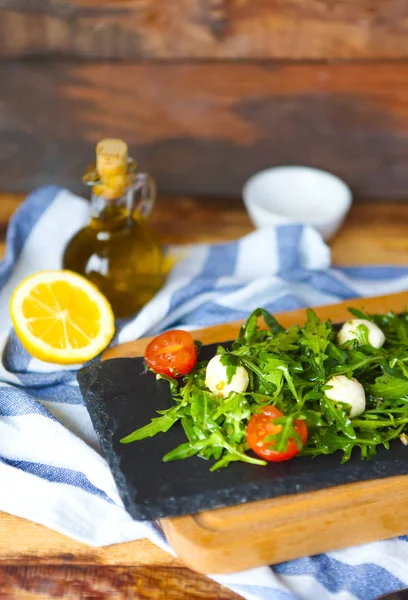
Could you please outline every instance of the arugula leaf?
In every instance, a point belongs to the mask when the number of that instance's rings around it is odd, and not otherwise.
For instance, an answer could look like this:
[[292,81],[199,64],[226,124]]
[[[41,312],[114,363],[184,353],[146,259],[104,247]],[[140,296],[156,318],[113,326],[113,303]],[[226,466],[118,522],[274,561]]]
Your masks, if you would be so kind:
[[356,338],[359,344],[361,345],[370,346],[369,339],[369,331],[366,325],[362,324],[359,324],[356,329]]
[[237,355],[229,353],[223,353],[220,360],[222,365],[226,366],[227,384],[230,384],[234,375],[235,375],[237,369],[240,365],[240,361]]
[[329,341],[326,348],[326,352],[328,356],[333,358],[337,360],[342,366],[347,360],[348,354],[346,351],[342,350],[336,346],[333,342]]
[[308,351],[308,357],[315,363],[320,380],[324,380],[325,376],[324,362],[328,356],[325,352],[330,340],[329,339],[332,332],[331,321],[321,322],[315,313],[311,309],[307,309],[308,321],[302,329],[303,338],[299,341]]
[[169,409],[166,413],[159,417],[152,419],[150,423],[134,431],[120,440],[121,443],[126,444],[151,437],[159,433],[165,433],[178,421],[180,417],[177,413],[178,411],[178,407]]
[[223,424],[225,431],[229,433],[230,442],[231,441],[238,444],[245,440],[246,434],[246,424],[251,416],[252,414],[251,408],[247,399],[243,394],[235,394],[229,404],[224,407],[225,420]]
[[401,344],[408,345],[408,321],[406,315],[401,317],[397,317],[396,315],[393,315],[393,323],[394,330],[398,339]]
[[188,440],[189,442],[193,442],[196,441],[196,437],[194,431],[194,421],[191,417],[186,415],[181,418],[181,424]]
[[348,405],[344,405],[344,409],[340,407],[340,403],[335,403],[323,395],[320,400],[320,406],[322,414],[326,417],[328,424],[334,426],[334,431],[341,431],[348,437],[352,439],[356,438],[356,436],[353,425],[346,411],[350,409]]
[[302,413],[303,416],[307,425],[308,429],[312,428],[323,427],[325,426],[325,422],[320,412],[315,410],[303,410]]
[[284,329],[279,323],[273,315],[272,315],[267,311],[263,309],[258,309],[266,324],[272,334],[277,334],[284,331]]
[[272,357],[267,356],[269,355],[264,355],[264,364],[263,368],[269,375],[265,376],[266,380],[273,383],[277,379],[276,372],[281,372],[285,379],[291,392],[295,398],[297,402],[300,402],[300,398],[296,389],[293,379],[290,374],[288,365],[285,361]]
[[281,430],[276,434],[269,435],[265,437],[265,441],[268,442],[274,441],[273,449],[279,452],[283,452],[287,450],[288,444],[290,439],[293,439],[300,450],[301,450],[303,446],[301,438],[294,426],[294,417],[289,415],[278,418],[274,420],[274,425],[281,426]]
[[219,405],[213,394],[194,387],[194,392],[192,396],[191,408],[190,409],[192,418],[195,423],[195,425],[204,430],[215,430],[216,425],[211,417],[215,409]]
[[350,307],[349,306],[348,310],[353,316],[359,319],[370,320],[371,320],[370,315],[364,311],[362,310],[360,310]]
[[365,370],[383,362],[383,357],[381,354],[375,355],[366,355],[361,352],[355,350],[351,350],[349,354],[349,359],[347,363],[334,368],[332,374],[339,375],[345,374],[346,375],[351,375],[361,370]]
[[276,387],[276,390],[272,394],[272,399],[276,399],[280,394],[282,390],[284,383],[284,372],[280,369],[273,369],[264,377],[267,381]]
[[[220,459],[215,463],[211,466],[210,471],[213,472],[222,468],[224,468],[228,466],[231,462],[234,462],[241,461],[241,457],[239,455],[231,454],[224,454],[221,459]],[[264,461],[265,463],[266,465],[266,461]]]
[[216,433],[211,435],[206,439],[199,440],[194,443],[188,442],[180,445],[166,454],[163,458],[163,462],[168,462],[174,460],[181,460],[187,458],[196,454],[203,450],[205,447],[215,445],[213,446],[220,445],[220,441],[222,444],[222,438]]
[[162,457],[163,462],[167,462],[175,460],[181,460],[195,455],[199,452],[199,448],[193,443],[188,442],[180,445]]
[[284,330],[284,329],[272,315],[268,312],[261,308],[259,308],[254,310],[247,320],[242,326],[238,336],[238,340],[244,340],[248,342],[252,341],[258,331],[258,320],[262,316],[269,330],[272,334],[276,334]]
[[371,394],[380,398],[386,399],[390,399],[394,398],[397,399],[408,396],[408,379],[398,378],[387,373],[385,373],[379,377],[377,377],[374,384],[368,386],[368,389]]

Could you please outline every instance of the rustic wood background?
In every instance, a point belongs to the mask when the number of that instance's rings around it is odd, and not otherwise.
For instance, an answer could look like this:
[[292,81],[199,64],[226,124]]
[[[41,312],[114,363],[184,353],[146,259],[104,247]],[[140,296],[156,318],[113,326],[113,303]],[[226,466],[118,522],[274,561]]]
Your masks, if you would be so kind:
[[83,192],[80,179],[84,166],[93,158],[93,145],[104,135],[123,136],[143,169],[155,173],[162,193],[238,196],[243,182],[253,172],[269,165],[291,163],[310,164],[331,170],[347,180],[360,199],[405,199],[408,189],[408,2],[399,0],[198,0],[0,0],[0,188],[5,191],[25,191],[44,183],[57,183]]
[[[408,207],[391,203],[408,197],[408,2],[399,0],[0,0],[0,192],[25,192],[44,183],[56,183],[84,193],[80,180],[85,165],[93,159],[94,145],[102,136],[123,136],[143,169],[154,173],[163,196],[153,219],[164,241],[219,241],[244,235],[251,227],[244,212],[227,198],[239,196],[242,184],[252,172],[273,164],[304,163],[328,169],[347,179],[360,200],[385,199],[390,203],[354,207],[348,225],[333,242],[334,262],[391,262],[405,264],[408,251],[406,229]],[[11,518],[9,528],[3,514],[0,536],[0,598],[120,598],[233,600],[235,594],[182,567],[175,559],[145,541],[94,552],[50,531],[46,545],[37,525]],[[4,248],[5,225],[21,198],[7,194],[0,196],[0,253]],[[175,211],[190,227],[176,230]],[[203,204],[196,196],[214,196]],[[176,201],[163,194],[184,195]]]

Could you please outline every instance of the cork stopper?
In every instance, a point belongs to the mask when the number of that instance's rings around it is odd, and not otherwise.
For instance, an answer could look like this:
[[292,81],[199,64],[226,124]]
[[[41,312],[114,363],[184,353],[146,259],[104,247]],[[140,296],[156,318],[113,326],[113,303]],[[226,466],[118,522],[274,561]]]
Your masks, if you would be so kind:
[[99,142],[96,147],[96,168],[101,178],[122,174],[126,173],[128,161],[128,146],[122,139],[106,138]]

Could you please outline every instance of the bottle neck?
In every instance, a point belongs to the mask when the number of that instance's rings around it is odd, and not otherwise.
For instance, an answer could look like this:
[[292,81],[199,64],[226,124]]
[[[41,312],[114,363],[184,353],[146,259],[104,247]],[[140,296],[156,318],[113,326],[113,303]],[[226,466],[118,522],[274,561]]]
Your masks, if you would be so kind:
[[133,207],[133,194],[132,189],[130,186],[122,195],[116,198],[107,198],[103,195],[93,190],[91,198],[91,219],[90,226],[101,231],[111,231],[120,229],[126,227],[132,217]]

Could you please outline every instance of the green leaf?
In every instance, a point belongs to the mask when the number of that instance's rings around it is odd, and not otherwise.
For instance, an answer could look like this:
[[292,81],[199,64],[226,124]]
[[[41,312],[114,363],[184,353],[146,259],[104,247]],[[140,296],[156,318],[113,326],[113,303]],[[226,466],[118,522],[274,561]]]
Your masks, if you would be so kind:
[[359,352],[353,350],[349,352],[349,364],[339,365],[338,367],[334,368],[332,374],[339,375],[345,374],[346,375],[352,375],[356,373],[356,371],[362,370],[366,370],[375,366],[383,362],[384,359],[382,355],[373,355],[367,356]]
[[269,329],[270,333],[276,334],[285,330],[278,322],[269,312],[261,308],[259,308],[253,311],[253,312],[247,320],[242,326],[239,333],[238,339],[241,340],[252,341],[256,334],[258,330],[258,321],[260,317],[263,317],[265,323]]
[[214,395],[208,392],[194,388],[192,395],[191,408],[191,415],[196,425],[204,430],[209,429],[213,430],[216,426],[212,417],[215,411],[218,407],[218,403]]
[[228,466],[231,462],[234,462],[241,461],[241,457],[238,456],[234,454],[224,454],[224,456],[211,466],[210,471],[213,472],[222,468],[224,468]]
[[225,443],[225,447],[230,454],[234,456],[238,460],[255,465],[264,466],[267,464],[265,460],[253,457],[240,450],[236,447],[230,446],[232,445]]
[[276,387],[275,392],[271,395],[274,400],[281,393],[284,382],[284,372],[280,369],[273,369],[265,375],[265,379],[270,383]]
[[224,412],[225,418],[223,425],[224,431],[228,434],[230,441],[239,444],[246,439],[246,426],[248,421],[252,414],[251,408],[247,398],[241,394],[235,394],[234,400],[238,403],[234,407]]
[[180,460],[194,455],[203,451],[206,447],[217,446],[223,446],[223,439],[221,435],[217,432],[205,438],[194,443],[188,442],[180,445],[166,454],[162,459],[165,463],[173,460]]
[[370,315],[364,311],[349,307],[348,310],[353,316],[359,319],[370,320]]
[[[290,374],[288,365],[285,361],[271,357],[272,358],[268,358],[266,354],[264,369],[269,375],[265,377],[267,381],[272,382],[276,381],[277,376],[275,372],[282,373],[285,379],[292,394],[295,398],[298,403],[300,399],[294,383],[293,379]],[[272,380],[268,379],[270,376],[272,373]]]
[[168,462],[176,460],[180,460],[188,458],[197,454],[199,450],[194,444],[188,442],[180,445],[169,452],[162,458],[163,462]]
[[402,317],[398,317],[394,315],[393,323],[394,329],[398,339],[402,344],[407,345],[408,343],[408,323],[407,319]]
[[189,442],[195,442],[196,440],[196,435],[195,435],[193,426],[194,422],[192,418],[189,416],[183,416],[181,419],[181,423],[184,431]]
[[238,337],[238,340],[251,340],[254,336],[258,329],[258,322],[259,314],[256,309],[249,317],[243,325],[241,326]]
[[387,373],[385,373],[379,377],[377,377],[374,384],[368,386],[368,389],[371,394],[380,398],[387,399],[397,399],[408,396],[408,379],[398,378]]
[[332,332],[331,321],[321,322],[315,313],[311,309],[307,309],[308,320],[301,331],[303,336],[300,340],[300,342],[305,348],[309,350],[309,357],[315,364],[321,380],[325,379],[324,360],[328,357],[325,353],[327,347],[329,343],[329,338]]
[[329,341],[329,342],[326,349],[327,355],[335,359],[342,365],[345,363],[348,357],[348,353],[346,351],[342,350],[336,346],[333,342]]
[[235,375],[237,369],[240,364],[240,359],[233,354],[226,353],[221,355],[220,361],[226,368],[227,384],[230,384],[234,375]]
[[263,309],[259,309],[260,313],[264,320],[271,333],[276,334],[277,334],[284,331],[284,329],[276,319],[276,318],[267,311]]
[[232,462],[240,461],[241,462],[248,462],[248,463],[260,466],[266,466],[267,462],[261,459],[256,459],[249,456],[242,452],[235,451],[234,453],[226,454],[211,467],[210,470],[212,472],[228,466]]
[[362,324],[359,324],[356,329],[356,338],[359,344],[362,345],[368,346],[370,345],[369,338],[369,331],[366,325]]
[[274,419],[273,424],[281,427],[281,431],[279,433],[266,436],[264,442],[274,442],[271,446],[276,452],[286,452],[288,445],[290,439],[294,439],[300,450],[303,447],[300,436],[293,426],[293,417],[289,415]]
[[344,408],[341,407],[341,403],[336,403],[325,396],[321,398],[320,403],[321,412],[325,417],[329,425],[335,426],[335,430],[344,432],[343,433],[348,437],[352,439],[356,438],[356,434],[352,423],[346,411],[351,409],[348,405],[344,405]]
[[177,414],[177,406],[176,409],[171,409],[165,414],[159,417],[152,419],[150,423],[138,429],[121,439],[119,443],[127,444],[136,441],[142,440],[156,435],[159,433],[165,433],[181,418]]
[[302,413],[305,419],[308,429],[313,428],[319,427],[323,427],[325,424],[320,412],[313,410],[303,410]]
[[381,429],[386,427],[405,426],[408,422],[408,415],[404,418],[395,419],[390,415],[389,419],[378,419],[374,420],[368,419],[357,419],[353,420],[353,425],[357,428],[373,430],[374,429]]

